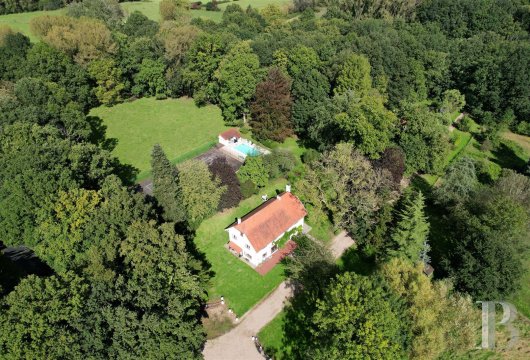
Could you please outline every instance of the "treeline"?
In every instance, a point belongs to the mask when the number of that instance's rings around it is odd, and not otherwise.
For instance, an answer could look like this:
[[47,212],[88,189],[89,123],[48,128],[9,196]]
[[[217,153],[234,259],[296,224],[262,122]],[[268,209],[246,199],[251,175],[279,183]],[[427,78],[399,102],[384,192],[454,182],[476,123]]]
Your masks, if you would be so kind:
[[[0,15],[5,14],[21,13],[26,12],[30,12],[40,10],[53,10],[61,8],[73,3],[78,2],[82,2],[77,0],[3,0],[0,3]],[[119,2],[124,2],[124,0],[107,0],[110,2],[114,1]],[[130,1],[140,1],[138,0],[127,0]]]

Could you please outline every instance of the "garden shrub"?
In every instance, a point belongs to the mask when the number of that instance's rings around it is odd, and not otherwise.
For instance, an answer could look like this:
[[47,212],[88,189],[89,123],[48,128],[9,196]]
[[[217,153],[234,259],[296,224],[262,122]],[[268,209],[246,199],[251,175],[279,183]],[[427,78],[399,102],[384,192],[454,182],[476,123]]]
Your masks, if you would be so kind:
[[243,197],[245,199],[250,197],[255,194],[256,194],[257,190],[257,188],[255,184],[250,180],[247,180],[241,183],[241,193]]

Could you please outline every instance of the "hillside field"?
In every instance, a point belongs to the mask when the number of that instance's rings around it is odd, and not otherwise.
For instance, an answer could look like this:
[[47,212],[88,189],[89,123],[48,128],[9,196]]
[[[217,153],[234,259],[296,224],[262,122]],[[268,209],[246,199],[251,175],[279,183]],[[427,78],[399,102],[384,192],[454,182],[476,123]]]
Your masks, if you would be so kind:
[[[221,21],[223,12],[226,7],[231,4],[238,4],[245,10],[249,5],[255,8],[262,8],[269,4],[276,4],[282,6],[286,6],[292,2],[289,0],[238,0],[218,5],[221,11],[191,10],[190,13],[192,18],[200,18],[209,19],[217,22]],[[29,23],[32,18],[44,15],[59,15],[64,14],[64,9],[49,11],[40,11],[16,14],[0,15],[0,25],[8,25],[13,29],[21,32],[30,37],[31,41],[36,42],[37,38],[31,34],[29,27]],[[149,18],[156,21],[160,21],[159,6],[160,0],[145,0],[147,1],[125,2],[121,4],[126,13],[129,14],[137,10],[141,12]]]
[[188,154],[194,154],[198,150],[205,149],[217,140],[217,135],[225,129],[220,109],[216,106],[197,107],[192,99],[184,98],[177,99],[157,100],[153,98],[143,98],[132,102],[119,104],[112,107],[102,106],[91,110],[90,116],[96,116],[102,119],[106,128],[106,138],[118,140],[113,153],[121,162],[135,166],[140,172],[138,179],[144,178],[149,175],[151,150],[156,143],[161,144],[168,158],[174,162]]

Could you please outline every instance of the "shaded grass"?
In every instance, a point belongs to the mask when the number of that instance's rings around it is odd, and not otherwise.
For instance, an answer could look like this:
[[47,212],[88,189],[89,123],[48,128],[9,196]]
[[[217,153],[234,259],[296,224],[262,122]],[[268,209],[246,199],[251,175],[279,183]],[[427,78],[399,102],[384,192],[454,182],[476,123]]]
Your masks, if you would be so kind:
[[154,145],[158,143],[162,146],[169,159],[174,163],[191,158],[205,151],[215,143],[218,134],[226,128],[222,119],[220,109],[215,106],[196,107],[192,99],[187,98],[160,100],[152,98],[143,98],[132,102],[120,104],[112,107],[102,106],[91,110],[90,115],[101,118],[106,129],[106,138],[116,138],[118,142],[112,153],[124,163],[130,164],[139,169],[138,179],[149,177],[151,152]]
[[214,274],[209,285],[209,299],[216,299],[223,295],[229,307],[233,309],[238,316],[242,315],[278,286],[284,278],[284,264],[279,264],[264,276],[259,275],[256,271],[228,251],[224,246],[228,241],[228,235],[224,229],[233,222],[236,218],[244,215],[252,210],[262,202],[261,195],[266,193],[270,196],[275,196],[277,191],[282,191],[287,181],[281,178],[260,191],[260,195],[256,195],[243,201],[237,208],[227,210],[212,217],[203,222],[196,232],[195,243],[199,251],[203,252]]
[[284,331],[284,326],[286,318],[286,313],[283,309],[278,315],[263,328],[261,330],[258,334],[259,341],[264,347],[266,355],[274,355],[274,360],[291,359],[291,349],[286,343],[286,337]]

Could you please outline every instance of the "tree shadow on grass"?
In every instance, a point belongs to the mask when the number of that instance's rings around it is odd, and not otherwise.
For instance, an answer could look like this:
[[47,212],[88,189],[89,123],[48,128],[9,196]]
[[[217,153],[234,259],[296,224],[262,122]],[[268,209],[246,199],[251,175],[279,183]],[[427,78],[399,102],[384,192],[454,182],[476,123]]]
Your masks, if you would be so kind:
[[511,145],[504,142],[491,152],[495,157],[495,162],[499,164],[502,168],[509,168],[518,171],[524,171],[526,165],[526,161],[517,153],[523,150],[517,151],[517,145],[508,146]]
[[117,145],[119,141],[115,138],[107,138],[106,135],[107,126],[103,124],[103,120],[101,118],[94,116],[87,116],[86,119],[90,126],[91,130],[91,134],[89,138],[90,142],[99,146],[103,149],[109,151],[113,151]]

